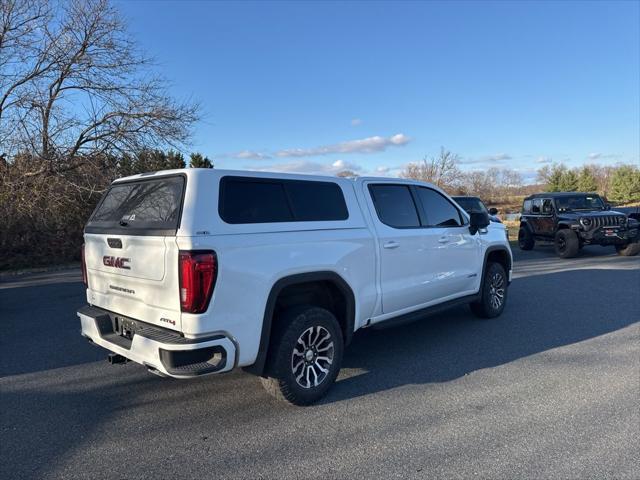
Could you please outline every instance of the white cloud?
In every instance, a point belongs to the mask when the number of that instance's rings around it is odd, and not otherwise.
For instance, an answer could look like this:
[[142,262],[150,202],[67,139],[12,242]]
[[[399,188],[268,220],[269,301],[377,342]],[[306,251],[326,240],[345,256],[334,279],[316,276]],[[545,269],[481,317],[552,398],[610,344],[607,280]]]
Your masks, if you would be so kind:
[[353,118],[350,123],[351,123],[352,126],[358,126],[362,124],[362,120],[359,118]]
[[508,154],[504,153],[500,153],[495,155],[491,155],[483,157],[483,160],[489,162],[499,162],[512,159],[512,156]]
[[236,153],[233,157],[233,158],[240,159],[266,159],[271,158],[268,154],[247,150],[243,150],[243,151]]
[[242,151],[231,153],[226,153],[218,154],[214,155],[214,158],[224,158],[244,160],[259,160],[270,159],[271,157],[269,154],[250,150],[242,150]]
[[536,163],[541,164],[545,164],[553,162],[551,157],[544,156],[540,156],[536,159]]
[[290,162],[260,166],[259,168],[251,167],[252,170],[265,171],[271,171],[289,173],[322,174],[327,175],[334,175],[345,170],[350,170],[357,173],[363,169],[358,165],[341,159],[330,163],[323,163],[305,160],[299,160]]
[[390,171],[390,167],[384,166],[378,166],[375,171],[380,174],[385,174],[389,172]]
[[276,156],[283,158],[295,157],[322,156],[332,154],[346,154],[359,153],[363,154],[375,153],[384,151],[389,147],[405,146],[411,139],[405,135],[400,133],[389,137],[376,136],[360,139],[347,141],[336,144],[328,145],[305,149],[306,148],[284,149],[276,152]]
[[591,161],[600,160],[608,160],[612,159],[615,160],[620,159],[622,155],[618,154],[606,154],[598,152],[596,152],[588,154],[587,158]]
[[499,153],[499,154],[483,156],[478,158],[466,159],[461,160],[460,164],[485,164],[500,163],[514,158],[510,155],[505,153]]

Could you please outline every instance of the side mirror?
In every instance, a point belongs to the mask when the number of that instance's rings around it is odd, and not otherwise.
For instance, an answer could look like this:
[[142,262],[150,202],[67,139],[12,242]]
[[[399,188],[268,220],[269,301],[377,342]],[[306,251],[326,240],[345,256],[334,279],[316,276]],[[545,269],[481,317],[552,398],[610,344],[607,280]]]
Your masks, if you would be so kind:
[[497,215],[498,213],[498,209],[494,207],[493,207],[489,209],[489,214],[492,215]]
[[605,205],[605,210],[611,210],[612,207],[611,204],[607,203]]
[[485,212],[471,212],[470,215],[470,221],[469,230],[472,236],[476,234],[479,230],[488,227],[490,224],[490,220],[488,214]]
[[532,206],[532,210],[531,208],[532,213],[540,213],[540,207],[536,205]]

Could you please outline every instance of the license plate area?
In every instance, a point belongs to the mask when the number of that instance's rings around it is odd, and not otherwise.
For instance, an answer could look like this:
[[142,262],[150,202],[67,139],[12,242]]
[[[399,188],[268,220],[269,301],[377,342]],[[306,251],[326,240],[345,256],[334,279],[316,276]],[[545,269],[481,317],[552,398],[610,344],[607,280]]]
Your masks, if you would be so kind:
[[115,316],[113,319],[113,332],[118,335],[127,339],[132,340],[136,332],[137,328],[136,322],[130,319]]
[[605,228],[604,231],[604,235],[607,237],[614,237],[618,236],[618,229],[616,228]]

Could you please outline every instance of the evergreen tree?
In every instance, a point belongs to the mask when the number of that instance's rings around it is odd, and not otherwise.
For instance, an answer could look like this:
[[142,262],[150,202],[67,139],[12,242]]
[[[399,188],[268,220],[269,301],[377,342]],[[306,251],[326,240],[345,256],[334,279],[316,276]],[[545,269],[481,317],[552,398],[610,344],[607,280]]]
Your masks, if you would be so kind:
[[621,203],[627,203],[636,201],[640,201],[640,169],[634,166],[628,165],[622,165],[615,170],[612,176],[609,196],[611,200]]
[[563,179],[567,172],[567,168],[562,164],[554,164],[548,172],[548,175],[546,179],[547,187],[547,191],[552,192],[563,191],[562,184]]
[[203,155],[197,152],[195,152],[190,154],[190,168],[214,168],[213,164],[207,157],[203,157]]
[[128,154],[124,154],[119,160],[118,165],[118,176],[125,176],[148,172],[184,168],[185,164],[183,155],[170,149],[167,153],[160,150],[152,149],[139,151],[134,157]]
[[185,168],[186,164],[185,163],[184,156],[179,152],[173,150],[169,150],[166,155],[166,162],[165,160],[166,169],[180,169]]
[[598,189],[597,181],[594,174],[593,175],[592,169],[585,165],[580,171],[578,178],[578,183],[577,187],[579,191],[584,192],[594,192]]
[[578,190],[578,176],[575,170],[571,169],[573,170],[568,170],[563,173],[560,179],[559,186],[559,191],[564,191],[569,192]]

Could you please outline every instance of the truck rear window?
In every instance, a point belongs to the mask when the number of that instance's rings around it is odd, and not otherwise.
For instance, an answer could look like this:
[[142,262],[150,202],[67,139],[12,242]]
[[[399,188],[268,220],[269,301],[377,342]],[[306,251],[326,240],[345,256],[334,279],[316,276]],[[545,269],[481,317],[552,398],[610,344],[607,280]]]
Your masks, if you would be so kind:
[[113,184],[106,193],[89,220],[85,229],[86,233],[105,233],[117,231],[122,234],[173,235],[178,228],[182,203],[185,180],[183,176],[175,176]]
[[219,205],[219,215],[226,223],[235,224],[313,221],[338,221],[348,219],[348,212],[342,190],[337,184],[330,182],[258,178],[226,176],[221,179]]

